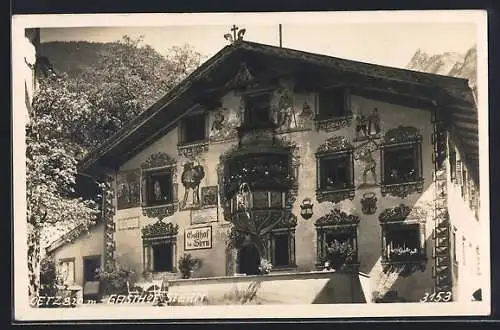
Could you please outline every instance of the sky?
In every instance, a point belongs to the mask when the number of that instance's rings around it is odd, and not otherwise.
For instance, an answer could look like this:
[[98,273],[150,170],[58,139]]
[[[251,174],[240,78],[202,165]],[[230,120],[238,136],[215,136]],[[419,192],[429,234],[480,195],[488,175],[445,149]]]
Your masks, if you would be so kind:
[[[366,20],[354,22],[316,23],[310,21],[306,24],[286,22],[282,24],[282,41],[283,47],[359,61],[402,68],[406,66],[417,49],[432,54],[451,52],[464,53],[477,43],[477,32],[475,23],[455,21],[397,22],[384,21],[370,22]],[[144,44],[148,44],[164,55],[170,47],[188,44],[208,59],[229,43],[224,38],[224,34],[229,33],[233,23],[247,30],[244,36],[245,40],[279,46],[279,20],[274,25],[267,20],[264,24],[247,23],[239,24],[236,18],[224,24],[146,26],[86,27],[42,28],[41,33],[41,41],[80,41],[109,42],[119,40],[124,35],[135,37],[144,36]]]

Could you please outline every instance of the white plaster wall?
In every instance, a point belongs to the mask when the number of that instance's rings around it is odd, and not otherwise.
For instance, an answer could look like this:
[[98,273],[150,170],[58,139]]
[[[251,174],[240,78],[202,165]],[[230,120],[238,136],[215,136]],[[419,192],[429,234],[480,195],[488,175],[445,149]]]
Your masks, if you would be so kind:
[[[431,136],[433,129],[430,112],[384,103],[353,95],[351,101],[354,111],[364,111],[367,115],[373,107],[378,107],[381,118],[382,133],[400,125],[417,127],[423,136],[422,145],[422,157],[424,181],[424,192],[420,194],[415,193],[404,199],[389,196],[381,197],[379,188],[357,190],[354,201],[344,201],[335,206],[344,211],[359,216],[360,220],[358,235],[360,271],[371,275],[371,286],[375,289],[380,280],[381,231],[378,216],[384,209],[397,206],[402,203],[411,206],[419,206],[429,210],[431,215],[433,205],[432,174],[433,170]],[[286,133],[289,139],[295,140],[299,148],[300,163],[299,176],[299,191],[293,210],[299,220],[296,229],[296,262],[299,270],[312,270],[316,261],[316,232],[314,224],[315,220],[330,211],[334,205],[330,202],[319,203],[315,200],[316,180],[316,160],[314,154],[318,146],[330,137],[341,135],[346,136],[351,143],[355,135],[354,120],[351,127],[328,133],[314,130]],[[132,217],[139,217],[139,227],[132,229],[115,232],[116,246],[116,254],[119,260],[134,265],[138,271],[142,273],[142,244],[140,230],[143,226],[154,221],[143,216],[140,208],[118,210],[115,216],[115,222]],[[205,264],[194,277],[217,276],[224,276],[226,272],[226,259],[224,243],[227,224],[223,219],[220,205],[213,223],[198,226],[212,225],[213,235],[213,248],[209,250],[188,251],[194,256],[203,258]],[[410,277],[397,280],[393,288],[405,299],[413,301],[420,299],[425,293],[433,290],[434,283],[432,277],[432,239],[433,221],[429,217],[426,226],[428,264],[424,272],[418,272]],[[124,164],[119,171],[137,169],[153,153],[162,151],[178,159],[179,200],[183,196],[184,190],[180,181],[184,159],[178,155],[177,147],[178,135],[174,129]],[[237,140],[223,142],[211,143],[208,152],[200,155],[199,160],[205,167],[205,177],[199,187],[218,184],[216,170],[220,154],[229,149]],[[179,233],[177,243],[177,256],[184,254],[184,229],[196,227],[190,225],[192,211],[178,211],[167,220],[179,225]],[[376,193],[378,210],[374,215],[362,215],[360,200],[363,194],[368,191]],[[307,197],[313,198],[314,216],[308,220],[303,220],[300,216],[300,202]],[[223,106],[236,110],[240,102],[238,97],[230,93],[222,99]],[[316,98],[312,95],[295,95],[296,104],[300,104],[305,100],[309,100],[314,107]],[[362,173],[362,165],[355,161],[355,185],[360,185]],[[380,153],[377,151],[373,154],[377,163],[377,175],[380,180]]]
[[56,262],[61,259],[75,258],[75,284],[83,286],[83,258],[87,256],[92,256],[101,255],[101,265],[103,264],[104,244],[104,224],[99,224],[94,227],[86,234],[84,234],[72,242],[64,245],[52,252]]
[[[481,288],[485,289],[482,285],[482,279],[481,262],[485,262],[481,258],[481,253],[484,248],[482,233],[482,224],[489,219],[476,219],[474,213],[469,206],[469,201],[468,196],[462,197],[461,192],[461,186],[457,183],[451,181],[449,160],[445,163],[448,169],[448,203],[451,226],[456,235],[456,263],[454,269],[454,299],[458,301],[471,301],[473,291]],[[457,161],[463,160],[463,155],[455,148]],[[479,260],[476,251],[476,247],[479,247]],[[463,166],[466,166],[463,161]]]

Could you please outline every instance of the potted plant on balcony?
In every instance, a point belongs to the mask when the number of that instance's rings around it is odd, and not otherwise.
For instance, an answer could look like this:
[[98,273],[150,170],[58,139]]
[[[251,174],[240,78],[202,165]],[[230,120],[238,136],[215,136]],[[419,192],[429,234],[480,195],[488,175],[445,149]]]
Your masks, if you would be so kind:
[[328,262],[331,267],[336,270],[340,270],[353,261],[355,251],[351,243],[347,241],[342,242],[337,240],[334,240],[326,244],[326,256],[324,262]]
[[184,254],[179,260],[179,270],[181,273],[183,279],[186,279],[191,278],[193,272],[198,269],[202,266],[202,261],[198,258],[193,258],[191,254]]

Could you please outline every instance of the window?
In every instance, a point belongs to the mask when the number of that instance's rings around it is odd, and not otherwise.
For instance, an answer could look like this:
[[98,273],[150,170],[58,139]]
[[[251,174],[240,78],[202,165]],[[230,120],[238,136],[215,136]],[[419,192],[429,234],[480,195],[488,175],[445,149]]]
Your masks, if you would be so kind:
[[59,267],[58,272],[63,284],[66,285],[70,285],[74,284],[75,280],[75,261],[74,257],[69,259],[61,259],[59,262]]
[[141,229],[143,242],[143,253],[144,269],[153,272],[176,272],[176,246],[178,230],[178,225],[174,225],[170,222],[166,223],[161,220],[159,220],[154,223],[146,225]]
[[257,126],[263,124],[267,124],[271,122],[270,109],[270,95],[265,93],[262,94],[246,95],[244,99],[245,101],[245,106],[244,121],[246,125],[251,126]]
[[183,119],[182,124],[181,130],[182,132],[181,143],[190,143],[204,141],[207,136],[206,117],[206,113],[200,113],[191,115]]
[[170,169],[164,169],[166,170],[154,171],[150,171],[146,172],[146,200],[147,206],[151,206],[167,204],[173,203],[173,194],[174,196],[173,188],[172,173]]
[[420,175],[419,166],[419,148],[415,145],[410,146],[398,147],[389,147],[384,150],[384,171],[383,176],[385,184],[393,184],[417,181]]
[[380,145],[381,159],[381,193],[383,197],[389,194],[397,197],[404,198],[413,193],[422,193],[424,181],[423,177],[422,156],[422,136],[417,128],[409,126],[400,126],[390,130],[384,135],[384,142]]
[[456,182],[456,174],[457,176],[456,169],[456,151],[454,147],[450,146],[449,152],[449,156],[450,174],[450,178],[452,182]]
[[385,224],[382,229],[383,233],[383,259],[387,262],[392,263],[421,261],[425,255],[424,238],[421,237],[424,233],[424,229],[422,224],[415,223],[411,224],[405,223],[392,223],[390,224]]
[[272,251],[271,262],[273,266],[277,268],[284,267],[294,267],[295,265],[294,255],[295,243],[294,236],[291,231],[285,231],[273,231],[271,234],[271,241]]
[[457,255],[456,238],[456,230],[455,228],[452,234],[453,253],[453,262],[456,263],[458,262]]
[[465,167],[466,166],[462,166],[462,179],[461,190],[461,194],[462,198],[466,198],[467,194],[467,188],[468,180],[467,171]]
[[175,272],[175,250],[176,246],[174,237],[168,239],[163,239],[155,241],[144,242],[145,254],[145,269],[146,269],[152,272]]
[[328,139],[317,148],[316,156],[317,164],[317,181],[316,198],[318,202],[328,201],[336,203],[346,199],[354,199],[355,191],[354,192],[353,147],[344,136],[336,136]]
[[317,228],[318,246],[318,253],[317,257],[318,261],[318,266],[323,266],[327,262],[335,269],[339,269],[348,265],[357,264],[357,227],[349,225],[347,226],[339,226],[327,228]]
[[[285,192],[271,191],[255,191],[250,195],[249,202],[249,207],[252,209],[283,209],[285,206]],[[233,213],[237,211],[238,207],[237,196],[232,196],[234,197],[230,200],[231,210]]]
[[172,243],[160,243],[162,244],[152,245],[153,255],[153,265],[152,270],[155,272],[173,271],[173,258],[172,251],[173,253]]
[[319,97],[319,108],[318,119],[325,119],[335,117],[341,117],[347,115],[347,105],[348,95],[345,88],[332,88],[320,92]]
[[336,190],[349,188],[353,186],[352,159],[352,154],[347,153],[326,157],[319,159],[319,170],[320,174],[319,179],[319,188],[322,190]]

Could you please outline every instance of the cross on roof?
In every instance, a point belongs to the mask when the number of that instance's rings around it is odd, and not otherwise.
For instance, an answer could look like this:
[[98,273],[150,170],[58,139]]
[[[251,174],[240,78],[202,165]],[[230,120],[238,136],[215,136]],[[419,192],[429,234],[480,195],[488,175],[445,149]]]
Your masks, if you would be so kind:
[[237,39],[237,35],[236,33],[239,28],[235,25],[233,23],[233,27],[230,29],[233,33],[233,40],[237,40],[236,37]]
[[232,32],[232,36],[230,33],[228,33],[224,35],[225,39],[231,42],[232,43],[236,42],[238,40],[242,40],[244,35],[246,31],[246,29],[241,29],[235,25],[233,24],[232,28],[229,30]]

